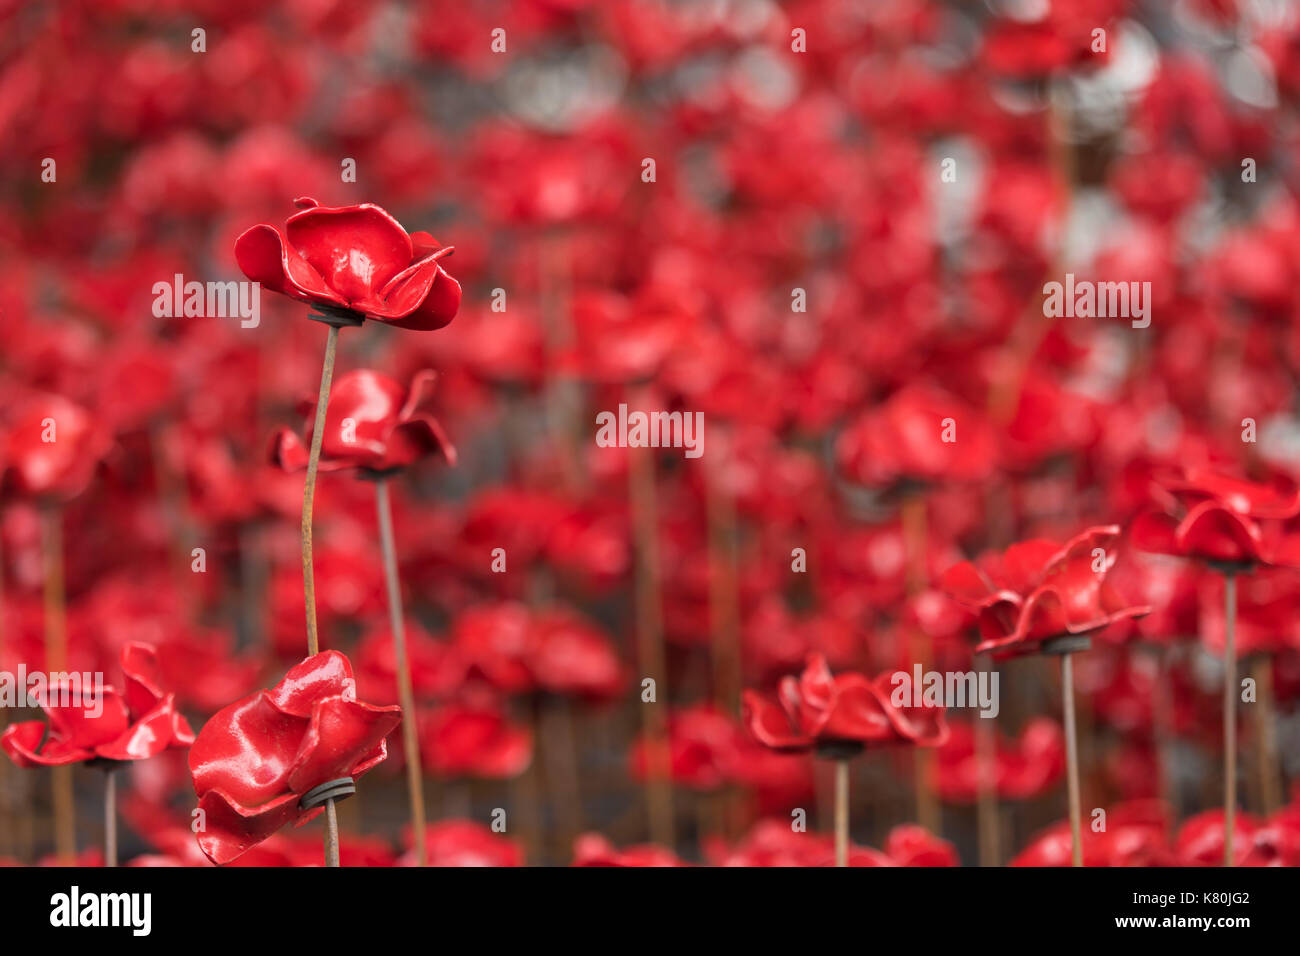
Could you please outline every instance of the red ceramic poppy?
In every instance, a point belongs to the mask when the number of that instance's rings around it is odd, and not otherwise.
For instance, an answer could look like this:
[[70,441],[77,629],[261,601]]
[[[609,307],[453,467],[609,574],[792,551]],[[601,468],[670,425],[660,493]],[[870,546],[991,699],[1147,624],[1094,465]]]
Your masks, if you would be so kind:
[[918,867],[955,867],[961,865],[955,847],[950,843],[938,837],[917,824],[903,824],[893,828],[887,836],[884,853],[899,866]]
[[[409,388],[378,372],[362,368],[342,374],[333,385],[326,414],[319,467],[323,472],[354,468],[380,474],[411,465],[425,455],[438,453],[454,466],[457,453],[428,407],[437,375],[429,369],[416,373]],[[306,469],[315,413],[315,401],[304,408],[307,419],[303,440],[289,429],[281,429],[274,437],[271,453],[272,461],[287,470]]]
[[1141,550],[1240,566],[1263,564],[1300,566],[1300,536],[1286,530],[1283,523],[1300,513],[1300,486],[1280,474],[1265,482],[1249,481],[1206,469],[1187,469],[1181,473],[1169,473],[1156,478],[1154,486],[1160,509],[1144,512],[1135,519],[1131,531],[1132,543]]
[[779,705],[751,690],[744,691],[742,706],[744,720],[755,739],[773,749],[786,752],[817,750],[834,756],[868,747],[904,742],[928,747],[940,744],[948,737],[943,707],[893,704],[892,672],[881,673],[874,681],[854,672],[833,676],[823,655],[811,653],[801,677],[786,676],[779,685]]
[[602,835],[595,833],[586,833],[577,838],[574,845],[574,857],[572,865],[576,867],[679,867],[690,865],[680,860],[671,850],[652,844],[633,846],[620,851]]
[[[794,831],[788,821],[764,820],[756,824],[744,837],[730,848],[715,840],[709,848],[709,856],[714,865],[728,867],[792,867],[833,866],[835,857],[833,838],[822,834]],[[877,851],[851,844],[849,865],[890,866],[892,861]]]
[[443,270],[440,262],[454,247],[442,246],[427,232],[408,233],[389,213],[372,203],[338,207],[322,207],[312,198],[294,200],[301,210],[288,218],[283,231],[269,224],[254,225],[235,240],[235,256],[246,277],[270,289],[329,312],[345,311],[356,318],[366,318],[407,329],[432,330],[444,327],[455,317],[461,298],[460,284]]
[[532,610],[515,601],[471,608],[462,613],[453,626],[453,643],[473,671],[502,691],[512,693],[531,691],[578,696],[590,699],[606,699],[617,694],[624,682],[623,666],[608,637],[596,625],[571,608],[559,605]]
[[99,425],[90,411],[58,395],[42,394],[29,397],[18,409],[0,439],[0,484],[22,495],[66,500],[82,493],[90,483],[99,464],[111,447],[111,439]]
[[[523,850],[517,842],[481,823],[460,819],[450,819],[427,825],[424,836],[428,865],[447,867],[521,867],[525,863]],[[415,854],[411,850],[397,862],[399,866],[417,866]],[[409,829],[403,838],[408,846],[413,842]]]
[[[445,695],[459,687],[465,675],[465,664],[449,642],[435,640],[416,621],[408,620],[405,626],[406,646],[413,691],[417,698],[423,699]],[[369,631],[361,638],[354,653],[359,692],[368,700],[391,703],[398,699],[396,650],[391,629],[386,625]]]
[[[777,820],[764,820],[755,825],[745,837],[729,848],[715,840],[708,843],[705,851],[713,865],[728,867],[830,867],[835,865],[834,839],[828,835],[793,830],[789,823]],[[884,852],[865,846],[850,844],[848,858],[849,867],[938,866],[958,866],[959,861],[953,846],[915,825],[905,825],[893,828],[887,839],[888,849]]]
[[191,748],[189,765],[200,808],[204,813],[204,828],[197,833],[199,846],[213,863],[227,864],[290,822],[305,823],[319,814],[324,807],[301,810],[300,799],[319,784],[343,777],[357,778],[387,757],[386,737],[398,726],[402,715],[399,706],[375,707],[357,700],[352,669],[347,657],[335,651],[325,651],[299,662],[273,689],[261,691],[222,709],[205,724]]
[[[732,781],[739,752],[745,744],[739,727],[733,718],[706,704],[682,709],[669,715],[667,723],[667,767],[671,780],[690,788],[704,791],[715,790]],[[629,756],[629,765],[634,778],[643,780],[648,776],[650,769],[651,742],[642,736],[633,743]]]
[[422,763],[430,772],[446,777],[466,776],[489,779],[510,778],[522,773],[532,760],[533,738],[529,729],[511,724],[501,710],[486,697],[472,696],[464,702],[451,703],[437,707],[421,718],[419,728]]
[[529,666],[539,688],[549,693],[575,696],[591,700],[606,700],[618,695],[625,682],[624,667],[609,637],[591,621],[573,609],[563,606],[538,608],[533,615],[532,626],[536,635],[535,648]]
[[987,476],[995,466],[996,445],[993,430],[981,414],[930,386],[906,386],[881,405],[868,411],[841,435],[836,446],[837,457],[848,478],[867,486],[890,485],[903,480],[936,482],[974,480]]
[[109,687],[91,690],[66,679],[47,689],[41,706],[49,719],[48,726],[40,721],[21,722],[8,727],[0,739],[0,745],[16,764],[23,767],[54,766],[92,760],[129,761],[151,758],[169,747],[187,747],[195,741],[193,730],[176,708],[175,695],[160,690],[158,657],[153,646],[133,641],[122,648],[121,663],[124,679],[122,691]]
[[[1097,832],[1086,825],[1082,832],[1082,853],[1084,866],[1107,867],[1173,866],[1177,862],[1167,843],[1168,811],[1156,801],[1136,801],[1109,809],[1105,831]],[[1062,821],[1043,833],[1011,861],[1009,865],[1019,867],[1064,867],[1072,864],[1072,839],[1070,822]]]
[[[1188,866],[1218,866],[1224,864],[1225,816],[1221,807],[1192,816],[1184,821],[1174,840],[1173,849],[1180,864]],[[1252,815],[1239,812],[1234,815],[1233,836],[1233,865],[1244,865],[1254,849],[1256,836],[1260,828],[1260,822]]]
[[1044,641],[1069,635],[1085,635],[1119,621],[1147,614],[1150,608],[1130,605],[1106,582],[1106,574],[1116,559],[1114,544],[1120,532],[1117,526],[1090,527],[1063,545],[1041,538],[1015,544],[1000,555],[989,554],[978,562],[962,562],[943,573],[942,586],[952,597],[977,611],[982,639],[976,651],[994,651],[1002,654],[1029,653],[1038,650]]

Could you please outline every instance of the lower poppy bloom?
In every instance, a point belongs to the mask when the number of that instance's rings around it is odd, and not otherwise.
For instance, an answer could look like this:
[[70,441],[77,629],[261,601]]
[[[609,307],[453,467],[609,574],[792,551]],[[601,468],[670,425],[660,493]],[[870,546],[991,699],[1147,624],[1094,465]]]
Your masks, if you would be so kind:
[[123,761],[147,759],[172,746],[188,746],[196,739],[187,721],[176,709],[175,694],[165,693],[159,687],[157,654],[151,645],[133,641],[122,648],[121,665],[124,677],[123,689],[76,686],[73,681],[64,679],[47,688],[40,703],[50,722],[30,721],[11,725],[0,739],[0,745],[15,763],[22,767],[53,766],[94,760]]
[[[369,369],[358,369],[342,374],[333,386],[326,410],[319,469],[324,472],[352,469],[382,474],[409,466],[427,455],[439,455],[454,466],[457,453],[430,409],[436,373],[430,370],[417,371],[408,387],[387,376]],[[302,406],[307,420],[302,439],[289,429],[280,429],[273,438],[271,462],[288,471],[306,469],[317,409],[314,400]]]
[[259,692],[222,709],[203,726],[190,752],[189,765],[204,825],[197,835],[200,848],[215,864],[229,863],[292,821],[301,826],[319,814],[324,807],[301,808],[302,797],[321,784],[344,777],[356,778],[387,758],[386,737],[398,726],[402,714],[399,706],[376,707],[357,701],[352,668],[347,658],[334,650],[312,655],[291,669],[274,688]]
[[943,707],[901,705],[894,703],[893,673],[883,673],[872,681],[857,672],[832,675],[823,654],[811,654],[801,677],[786,676],[779,685],[779,705],[748,689],[743,696],[744,719],[753,737],[772,749],[791,752],[814,750],[836,754],[841,751],[857,751],[863,747],[895,743],[909,743],[928,746],[939,745],[948,737]]

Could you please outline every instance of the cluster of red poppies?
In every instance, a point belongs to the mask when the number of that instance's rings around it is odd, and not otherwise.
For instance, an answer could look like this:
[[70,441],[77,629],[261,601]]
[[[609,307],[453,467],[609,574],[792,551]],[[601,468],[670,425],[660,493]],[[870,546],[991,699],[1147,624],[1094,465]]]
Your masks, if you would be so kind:
[[[0,259],[0,746],[0,861],[155,865],[618,865],[1300,865],[1300,419],[1299,224],[1294,143],[1300,111],[1300,14],[1286,3],[956,0],[306,2],[73,3],[0,6],[0,138],[6,143]],[[1089,310],[1049,306],[1052,285],[1098,290]]]

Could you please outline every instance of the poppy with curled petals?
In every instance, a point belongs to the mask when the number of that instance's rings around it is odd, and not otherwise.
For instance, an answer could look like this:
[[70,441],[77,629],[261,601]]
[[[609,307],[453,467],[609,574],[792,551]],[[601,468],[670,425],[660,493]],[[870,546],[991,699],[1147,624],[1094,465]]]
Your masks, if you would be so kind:
[[[341,375],[334,384],[328,403],[319,464],[320,471],[356,469],[381,475],[408,466],[428,454],[440,455],[450,464],[455,464],[456,452],[428,407],[437,375],[429,369],[416,373],[408,389],[386,375],[363,368]],[[287,471],[307,468],[316,402],[311,400],[303,408],[307,420],[303,439],[288,429],[281,429],[274,437],[271,455],[272,461]]]
[[190,750],[189,765],[196,794],[206,819],[206,828],[197,834],[200,848],[216,864],[227,864],[292,821],[304,825],[325,808],[301,809],[300,799],[319,784],[345,777],[359,777],[387,757],[386,737],[398,726],[403,715],[399,706],[376,707],[357,700],[352,669],[347,657],[336,651],[324,651],[296,664],[274,688],[259,692],[222,709],[205,724]]
[[1300,535],[1287,531],[1284,523],[1300,514],[1300,486],[1280,474],[1264,482],[1255,482],[1204,469],[1189,469],[1156,477],[1152,486],[1159,507],[1137,515],[1131,530],[1131,540],[1139,550],[1199,559],[1207,562],[1237,566],[1268,565],[1300,566]]
[[283,230],[268,224],[255,225],[237,237],[234,254],[244,275],[270,289],[333,314],[348,313],[353,320],[368,319],[413,330],[434,330],[446,326],[455,316],[461,300],[461,285],[441,267],[441,260],[452,252],[454,247],[442,246],[426,232],[409,233],[383,208],[369,203],[338,207],[322,207],[312,198],[294,200],[300,211],[289,217]]
[[745,690],[742,703],[744,720],[751,734],[760,742],[776,751],[793,752],[813,750],[837,756],[867,747],[899,743],[933,746],[944,743],[948,734],[942,706],[899,706],[893,702],[893,674],[886,671],[873,680],[852,671],[833,676],[823,654],[810,654],[801,677],[785,676],[779,684],[779,704],[754,691]]
[[961,562],[943,574],[941,585],[953,598],[976,611],[983,641],[975,648],[979,652],[992,651],[1003,656],[1036,652],[1046,640],[1088,634],[1116,622],[1148,614],[1149,607],[1129,605],[1105,579],[1117,556],[1114,545],[1120,531],[1117,526],[1090,527],[1064,544],[1038,538],[1013,545],[1002,554],[989,554],[977,562]]
[[195,739],[190,725],[176,709],[175,696],[160,689],[158,656],[153,646],[133,641],[122,648],[121,663],[124,680],[121,692],[111,687],[87,688],[65,679],[46,689],[41,705],[50,722],[30,721],[10,725],[0,739],[0,745],[16,764],[23,767],[54,766],[94,760],[125,761],[148,759],[171,747],[188,747]]
[[63,501],[79,495],[88,487],[99,464],[111,448],[113,442],[91,411],[56,394],[36,394],[23,401],[0,437],[0,486],[21,495]]

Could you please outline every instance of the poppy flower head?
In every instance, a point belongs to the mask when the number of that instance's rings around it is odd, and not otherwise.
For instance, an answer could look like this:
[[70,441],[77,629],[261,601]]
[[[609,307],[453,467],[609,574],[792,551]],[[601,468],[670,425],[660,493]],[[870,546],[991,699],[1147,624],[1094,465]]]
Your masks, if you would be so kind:
[[848,478],[865,486],[876,487],[905,483],[982,480],[992,472],[996,459],[996,443],[993,430],[981,414],[932,387],[911,384],[899,390],[882,405],[865,413],[839,437],[836,447],[837,462]]
[[358,321],[368,319],[399,327],[424,331],[442,328],[453,319],[460,305],[461,287],[443,268],[440,261],[452,253],[454,247],[442,246],[427,232],[408,233],[387,211],[371,203],[337,207],[321,207],[314,199],[300,198],[294,202],[301,210],[289,217],[283,230],[267,223],[255,225],[237,237],[234,254],[245,276],[273,290],[336,315],[345,314]]
[[171,747],[187,747],[196,739],[188,722],[177,709],[174,694],[162,691],[157,651],[150,645],[133,641],[123,647],[120,660],[124,678],[121,691],[113,687],[87,688],[70,674],[46,688],[40,704],[50,722],[30,721],[10,725],[0,739],[0,745],[16,764],[23,767],[54,766],[95,760],[130,761],[150,758]]
[[[418,371],[407,388],[386,375],[367,369],[359,369],[341,375],[332,389],[327,408],[319,468],[323,471],[336,471],[350,468],[380,474],[406,467],[428,454],[440,455],[454,466],[457,453],[428,407],[437,375],[431,370]],[[272,441],[271,462],[288,471],[304,469],[309,461],[307,447],[314,424],[315,401],[305,405],[307,420],[303,439],[288,429],[279,430]]]
[[742,701],[743,719],[751,734],[764,745],[784,753],[814,750],[827,757],[849,756],[869,746],[903,743],[931,746],[941,744],[948,736],[943,707],[896,705],[891,687],[892,675],[886,671],[873,680],[855,672],[832,675],[824,655],[815,653],[809,655],[803,674],[783,678],[778,689],[778,702],[773,702],[753,690],[745,690]]
[[89,485],[100,462],[112,447],[111,439],[89,410],[61,396],[53,394],[37,394],[21,405],[0,438],[0,485],[23,496],[66,500],[81,494]]
[[1260,564],[1300,567],[1300,538],[1286,524],[1300,512],[1300,486],[1280,474],[1260,483],[1205,469],[1188,469],[1156,476],[1152,488],[1157,507],[1137,515],[1130,532],[1134,544],[1143,551],[1194,558],[1228,567],[1247,567]]
[[292,821],[301,825],[319,814],[323,807],[301,809],[300,799],[319,784],[344,777],[356,778],[387,758],[386,737],[398,726],[402,715],[400,706],[375,707],[357,700],[352,668],[347,658],[335,650],[310,656],[291,669],[275,687],[253,694],[222,709],[204,725],[190,751],[189,767],[205,825],[197,834],[200,849],[216,864],[229,863]]
[[1117,556],[1114,544],[1120,532],[1117,526],[1090,527],[1063,545],[1042,538],[1020,542],[1000,554],[987,555],[977,562],[962,562],[943,573],[941,585],[953,598],[976,611],[983,640],[975,650],[1005,654],[1034,652],[1053,638],[1085,635],[1119,621],[1145,615],[1151,608],[1128,604],[1105,579]]

